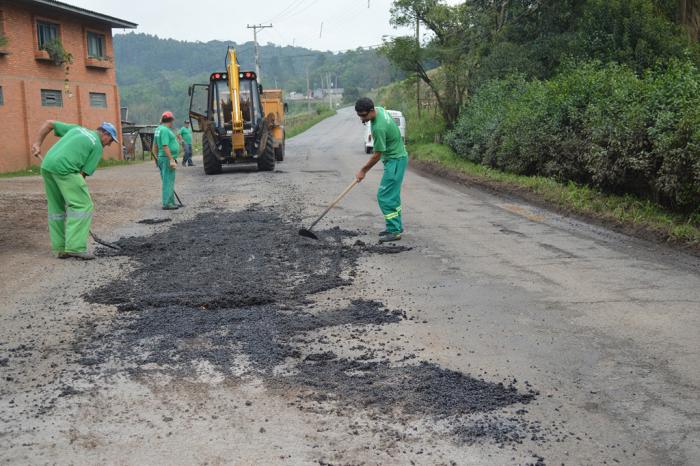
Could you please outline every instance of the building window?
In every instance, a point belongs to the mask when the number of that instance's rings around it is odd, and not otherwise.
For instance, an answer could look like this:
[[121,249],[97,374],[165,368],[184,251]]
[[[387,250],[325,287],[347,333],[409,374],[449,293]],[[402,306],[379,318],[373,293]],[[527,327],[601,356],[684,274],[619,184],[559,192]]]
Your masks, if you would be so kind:
[[4,87],[0,86],[0,106],[4,105],[4,99],[3,88]]
[[105,35],[92,32],[87,32],[87,39],[88,57],[101,58],[106,57],[105,50]]
[[107,108],[107,103],[106,94],[104,93],[96,93],[90,92],[89,96],[90,98],[90,103],[91,107],[96,107]]
[[43,50],[48,42],[55,40],[59,40],[59,24],[43,21],[37,21],[37,34],[38,44],[39,50]]
[[49,107],[62,107],[63,103],[62,92],[59,90],[41,89],[41,100],[42,106]]

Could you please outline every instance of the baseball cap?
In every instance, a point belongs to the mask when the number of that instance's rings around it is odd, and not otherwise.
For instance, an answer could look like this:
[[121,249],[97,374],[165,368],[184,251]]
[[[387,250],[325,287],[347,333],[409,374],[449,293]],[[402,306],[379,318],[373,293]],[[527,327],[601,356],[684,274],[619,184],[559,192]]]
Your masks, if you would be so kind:
[[113,124],[112,124],[108,122],[104,122],[98,127],[100,128],[107,132],[112,138],[115,142],[119,143],[119,141],[117,138],[117,134],[116,129]]
[[170,111],[165,111],[161,116],[161,120],[165,119],[166,118],[174,119],[174,116],[172,112]]

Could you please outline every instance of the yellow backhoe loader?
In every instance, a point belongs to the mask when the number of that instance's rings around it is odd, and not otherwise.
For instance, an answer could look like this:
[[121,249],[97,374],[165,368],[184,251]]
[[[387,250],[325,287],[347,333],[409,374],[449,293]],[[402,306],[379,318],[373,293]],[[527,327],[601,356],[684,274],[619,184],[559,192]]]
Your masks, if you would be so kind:
[[189,114],[193,131],[203,133],[202,144],[204,169],[206,174],[219,174],[224,164],[243,163],[257,163],[258,169],[264,171],[274,170],[275,163],[284,159],[285,145],[284,118],[284,106],[281,90],[275,89],[263,91],[262,86],[258,84],[255,72],[240,70],[235,49],[228,47],[226,61],[226,71],[211,73],[208,84],[194,84],[189,87],[190,105]]

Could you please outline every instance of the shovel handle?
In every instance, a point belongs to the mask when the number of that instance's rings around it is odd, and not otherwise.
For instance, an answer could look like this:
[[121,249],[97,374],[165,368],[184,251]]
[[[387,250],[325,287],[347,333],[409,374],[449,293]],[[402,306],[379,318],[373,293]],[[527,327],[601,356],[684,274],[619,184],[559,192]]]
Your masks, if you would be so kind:
[[334,207],[339,203],[341,199],[351,191],[359,182],[356,178],[324,211],[314,222],[310,225],[309,230],[313,229],[314,226]]

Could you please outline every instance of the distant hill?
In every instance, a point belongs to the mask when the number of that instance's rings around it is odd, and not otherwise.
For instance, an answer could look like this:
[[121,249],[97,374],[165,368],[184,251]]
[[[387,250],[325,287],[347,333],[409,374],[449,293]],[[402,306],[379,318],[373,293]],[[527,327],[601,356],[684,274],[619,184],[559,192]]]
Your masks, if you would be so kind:
[[[120,90],[122,105],[129,107],[129,119],[137,123],[155,123],[164,109],[172,110],[180,121],[187,116],[188,100],[187,91],[189,84],[206,82],[211,72],[224,70],[224,63],[228,44],[236,48],[241,66],[254,71],[254,42],[238,43],[221,41],[191,42],[163,39],[143,33],[131,33],[114,35],[115,58],[117,69],[117,80]],[[380,87],[403,77],[401,73],[393,68],[385,58],[373,50],[360,49],[339,53],[317,51],[304,48],[269,44],[260,46],[263,87],[279,87],[287,91],[305,92],[307,69],[312,87],[321,87],[321,82],[330,72],[334,85],[348,89],[357,88],[359,92]]]

